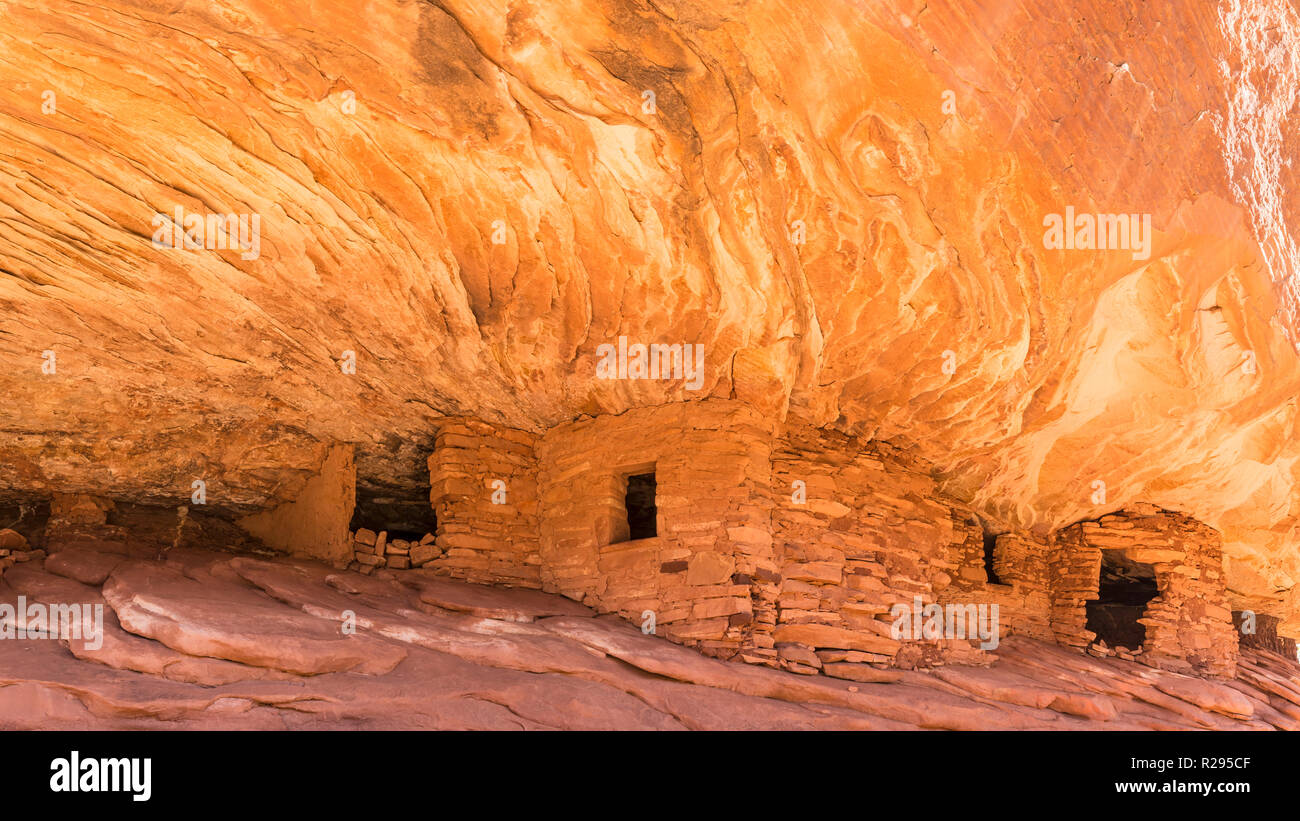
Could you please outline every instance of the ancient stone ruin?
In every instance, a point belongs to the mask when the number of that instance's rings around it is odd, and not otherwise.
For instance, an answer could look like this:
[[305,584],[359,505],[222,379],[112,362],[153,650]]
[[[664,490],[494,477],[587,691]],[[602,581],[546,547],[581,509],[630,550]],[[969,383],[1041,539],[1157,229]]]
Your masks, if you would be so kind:
[[439,422],[429,465],[430,504],[438,511],[436,531],[408,541],[366,528],[348,534],[354,550],[348,568],[369,576],[377,569],[423,568],[464,581],[546,590],[635,622],[652,621],[658,634],[716,657],[853,680],[866,666],[910,668],[950,662],[988,664],[977,635],[926,641],[924,634],[894,630],[896,606],[997,605],[1000,635],[1021,635],[1180,672],[1231,678],[1235,671],[1238,632],[1226,599],[1220,534],[1179,513],[1141,504],[1039,537],[988,517],[942,493],[926,463],[885,443],[837,435],[792,418],[777,426],[741,402],[708,400],[580,420],[536,435],[471,419],[452,418]]
[[1094,3],[1062,29],[1043,25],[1043,4],[577,0],[571,3],[242,0],[163,4],[0,3],[0,726],[736,728],[1300,728],[1300,416],[1299,118],[1300,14],[1290,0],[1195,4]]

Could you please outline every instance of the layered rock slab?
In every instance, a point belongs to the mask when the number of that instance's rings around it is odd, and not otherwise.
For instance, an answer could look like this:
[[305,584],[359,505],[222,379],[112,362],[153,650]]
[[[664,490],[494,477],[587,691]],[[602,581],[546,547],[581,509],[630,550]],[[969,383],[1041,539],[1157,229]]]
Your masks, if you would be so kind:
[[218,658],[305,675],[351,670],[374,674],[388,673],[407,655],[401,648],[365,637],[344,635],[319,620],[305,617],[276,606],[247,587],[217,580],[199,583],[170,568],[135,562],[114,570],[102,589],[104,597],[126,629],[189,655]]
[[[1268,651],[1246,648],[1238,678],[1221,684],[1113,659],[1097,659],[1019,636],[1006,639],[988,668],[942,668],[929,672],[872,669],[872,682],[837,681],[710,659],[611,617],[598,617],[575,603],[545,594],[435,579],[408,585],[404,574],[360,575],[316,563],[184,550],[161,561],[129,560],[112,571],[102,590],[50,572],[37,560],[8,571],[0,585],[0,602],[105,603],[103,646],[92,651],[83,640],[0,640],[0,727],[378,728],[785,729],[1231,729],[1300,728],[1300,666]],[[327,645],[344,641],[343,622],[351,618],[357,631],[350,655]]]

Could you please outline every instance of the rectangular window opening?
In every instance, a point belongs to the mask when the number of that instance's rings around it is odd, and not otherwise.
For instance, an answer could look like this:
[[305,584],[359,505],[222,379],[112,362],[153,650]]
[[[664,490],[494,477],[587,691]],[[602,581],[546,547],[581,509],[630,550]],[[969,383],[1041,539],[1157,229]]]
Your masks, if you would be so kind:
[[657,537],[656,475],[652,472],[628,476],[625,500],[629,541]]

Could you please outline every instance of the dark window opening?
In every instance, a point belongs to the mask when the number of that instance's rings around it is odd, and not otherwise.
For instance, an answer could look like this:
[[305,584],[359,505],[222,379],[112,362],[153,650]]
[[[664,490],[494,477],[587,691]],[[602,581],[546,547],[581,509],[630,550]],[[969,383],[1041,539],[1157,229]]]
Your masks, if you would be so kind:
[[983,533],[983,560],[988,584],[1002,584],[1002,583],[994,568],[994,553],[998,536],[985,529]]
[[635,540],[655,537],[657,533],[656,482],[655,473],[651,473],[628,476],[625,503],[629,535],[629,540]]
[[1136,650],[1141,648],[1146,638],[1145,626],[1137,621],[1144,616],[1149,603],[1159,592],[1153,566],[1127,559],[1118,551],[1103,550],[1099,583],[1099,599],[1086,602],[1087,621],[1085,626],[1108,646]]

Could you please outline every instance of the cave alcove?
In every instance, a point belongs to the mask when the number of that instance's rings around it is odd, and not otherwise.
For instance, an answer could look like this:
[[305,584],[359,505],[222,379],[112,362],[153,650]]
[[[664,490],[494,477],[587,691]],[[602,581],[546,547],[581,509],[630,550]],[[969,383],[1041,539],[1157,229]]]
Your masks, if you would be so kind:
[[388,488],[358,482],[356,493],[356,502],[350,524],[350,531],[366,528],[377,533],[387,531],[389,540],[400,539],[417,543],[427,534],[437,534],[437,514],[429,500],[429,488],[427,483],[416,487]]

